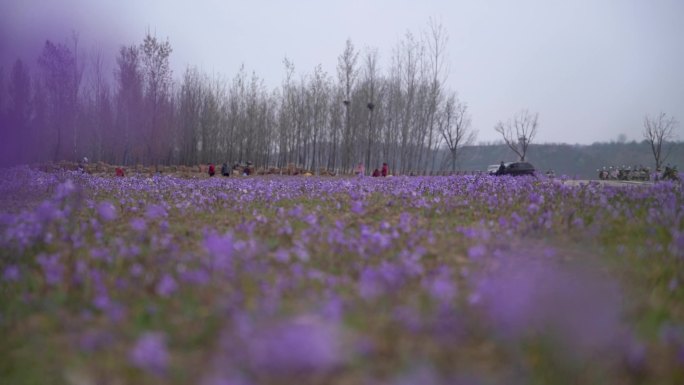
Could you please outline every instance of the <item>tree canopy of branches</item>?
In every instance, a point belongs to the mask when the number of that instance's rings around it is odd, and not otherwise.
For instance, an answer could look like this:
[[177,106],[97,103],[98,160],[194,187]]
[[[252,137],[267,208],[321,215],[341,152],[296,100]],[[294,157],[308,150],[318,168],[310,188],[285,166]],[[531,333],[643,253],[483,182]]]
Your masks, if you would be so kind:
[[644,124],[643,136],[650,145],[655,162],[656,170],[661,170],[663,164],[667,159],[669,155],[669,147],[667,147],[667,142],[674,139],[675,132],[674,131],[678,124],[677,120],[673,117],[669,117],[664,113],[662,112],[654,117],[646,115],[644,118]]
[[323,169],[348,173],[360,161],[370,170],[386,162],[395,173],[406,174],[449,169],[447,162],[436,162],[445,153],[450,154],[452,171],[459,148],[474,138],[465,106],[445,84],[449,67],[446,54],[447,33],[441,25],[431,22],[421,34],[406,33],[396,44],[385,68],[381,68],[380,52],[373,47],[359,51],[350,39],[344,42],[333,75],[320,66],[298,72],[290,59],[284,59],[284,79],[280,86],[269,90],[258,75],[242,68],[233,77],[209,76],[190,66],[175,79],[171,64],[173,50],[170,42],[147,33],[140,43],[120,46],[113,61],[113,77],[106,74],[106,59],[100,51],[86,53],[78,47],[76,37],[65,43],[46,42],[35,68],[19,60],[7,80],[0,82],[0,117],[9,123],[0,132],[1,139],[10,138],[6,147],[19,149],[31,142],[32,151],[2,152],[2,164],[55,160],[77,160],[83,157],[116,164],[186,164],[251,161],[257,166],[287,166],[291,164],[317,172]]
[[502,135],[502,137],[507,146],[519,157],[520,161],[525,161],[527,152],[529,145],[533,140],[536,135],[538,124],[538,113],[532,114],[526,109],[520,111],[511,119],[506,122],[498,122],[495,126],[495,131]]
[[55,135],[53,160],[68,158],[75,159],[78,134],[75,128],[78,110],[78,95],[82,71],[79,68],[77,61],[77,54],[71,51],[67,45],[60,43],[56,44],[48,40],[45,44],[41,54],[38,59],[38,64],[42,71],[42,79],[49,110],[49,123]]
[[438,123],[439,131],[449,151],[449,157],[444,160],[450,159],[452,172],[456,170],[456,163],[459,151],[463,146],[473,144],[477,133],[471,129],[471,119],[468,110],[467,104],[458,100],[454,93],[447,99],[442,112],[438,116]]

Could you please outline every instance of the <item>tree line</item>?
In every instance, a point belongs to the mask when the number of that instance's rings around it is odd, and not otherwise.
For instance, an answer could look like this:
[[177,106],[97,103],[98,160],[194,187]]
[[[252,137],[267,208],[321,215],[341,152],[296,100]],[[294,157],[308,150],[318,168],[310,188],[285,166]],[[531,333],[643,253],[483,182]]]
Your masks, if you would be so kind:
[[418,36],[408,31],[393,48],[388,68],[380,69],[378,49],[357,49],[350,39],[345,42],[334,74],[327,73],[319,64],[309,72],[297,72],[291,59],[284,58],[282,84],[270,90],[256,73],[248,73],[244,67],[230,79],[216,75],[210,76],[191,66],[176,78],[170,66],[172,44],[148,33],[140,44],[121,46],[117,53],[113,73],[105,70],[105,57],[102,52],[83,53],[76,34],[64,42],[46,41],[35,64],[18,58],[8,73],[0,69],[0,76],[1,164],[9,164],[67,160],[75,161],[83,157],[114,164],[194,164],[212,162],[250,161],[259,166],[284,167],[291,164],[314,171],[322,169],[349,172],[360,161],[369,169],[386,161],[399,174],[422,170],[454,170],[462,147],[474,141],[476,132],[472,129],[467,104],[459,99],[455,90],[446,87],[448,64],[445,51],[448,37],[443,26],[431,22]]
[[[66,160],[75,161],[83,158],[121,165],[156,165],[251,161],[257,167],[286,167],[290,165],[316,172],[320,170],[348,173],[360,162],[370,170],[386,161],[394,172],[403,174],[458,170],[464,163],[459,161],[475,141],[477,133],[472,127],[468,104],[458,98],[456,91],[446,86],[449,71],[446,50],[448,36],[443,26],[430,21],[426,29],[417,35],[407,32],[392,49],[387,68],[380,68],[378,49],[357,49],[350,39],[345,42],[334,73],[327,73],[320,64],[308,72],[298,72],[290,59],[283,58],[283,80],[279,86],[269,89],[258,75],[242,67],[232,78],[205,74],[195,67],[188,67],[178,77],[172,72],[170,61],[173,50],[170,42],[147,33],[141,43],[121,46],[116,54],[113,72],[106,69],[106,56],[99,51],[85,53],[80,47],[77,33],[61,43],[46,40],[38,57],[32,63],[17,59],[8,72],[0,67],[0,165]],[[493,129],[501,135],[504,144],[519,160],[525,160],[539,126],[539,114],[523,109],[508,120],[498,122]],[[669,142],[676,138],[677,119],[661,113],[644,117],[644,138],[649,144],[656,168],[660,169],[669,155]]]

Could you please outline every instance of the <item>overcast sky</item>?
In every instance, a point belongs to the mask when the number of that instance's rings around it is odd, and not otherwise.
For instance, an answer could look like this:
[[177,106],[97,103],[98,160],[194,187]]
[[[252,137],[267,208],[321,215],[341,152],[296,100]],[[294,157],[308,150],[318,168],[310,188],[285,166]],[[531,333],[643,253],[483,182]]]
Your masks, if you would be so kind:
[[[45,38],[64,42],[74,29],[79,34],[81,47],[89,50],[98,46],[112,61],[120,44],[140,43],[148,28],[159,37],[169,39],[173,48],[172,63],[177,79],[187,65],[197,66],[205,72],[232,77],[242,65],[262,77],[270,88],[280,85],[284,73],[282,59],[286,56],[295,63],[297,73],[310,73],[319,62],[331,76],[348,37],[357,48],[374,47],[378,49],[385,68],[393,49],[407,30],[419,35],[431,18],[441,22],[449,33],[448,57],[450,64],[447,85],[469,104],[479,142],[500,140],[492,126],[523,108],[539,113],[540,124],[536,142],[588,143],[615,140],[624,133],[628,140],[641,140],[643,115],[663,111],[684,122],[684,0],[347,0],[343,1],[311,0],[181,1],[167,0],[0,0],[0,65],[8,67],[17,56],[34,63]],[[679,124],[678,139],[684,139],[684,124]]]

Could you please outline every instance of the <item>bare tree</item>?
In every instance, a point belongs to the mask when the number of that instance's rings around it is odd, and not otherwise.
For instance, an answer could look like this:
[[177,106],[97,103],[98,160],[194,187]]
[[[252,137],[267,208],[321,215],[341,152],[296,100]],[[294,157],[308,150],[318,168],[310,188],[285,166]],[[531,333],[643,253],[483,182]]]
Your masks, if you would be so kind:
[[45,129],[50,126],[48,122],[49,116],[49,109],[47,91],[40,76],[36,76],[32,83],[32,113],[30,122],[31,130],[34,138],[44,138],[44,140],[36,140],[32,143],[36,151],[31,158],[32,161],[48,161],[51,157],[52,142],[45,136]]
[[314,70],[314,74],[310,81],[308,95],[307,106],[310,112],[309,119],[312,130],[312,139],[313,143],[312,154],[311,169],[314,173],[318,174],[318,165],[321,163],[317,161],[317,147],[321,129],[326,126],[329,99],[329,81],[328,76],[323,70],[321,65],[317,65]]
[[366,86],[367,102],[367,106],[369,114],[368,121],[366,156],[366,167],[371,168],[371,153],[372,141],[375,135],[373,128],[373,112],[377,104],[376,97],[376,84],[378,68],[377,69],[378,53],[377,49],[372,49],[368,48],[364,57],[364,81]]
[[474,142],[477,133],[471,129],[471,119],[468,111],[468,105],[458,100],[455,94],[452,94],[447,100],[441,112],[437,117],[437,123],[441,134],[448,148],[451,162],[451,171],[455,171],[456,167],[456,161],[459,154],[459,150],[464,146],[472,144]]
[[417,146],[416,137],[422,138],[418,129],[419,103],[416,101],[420,87],[419,70],[420,60],[424,52],[424,48],[411,32],[407,31],[404,37],[398,44],[395,50],[393,60],[393,68],[399,81],[399,97],[397,101],[399,105],[396,111],[396,119],[399,123],[399,165],[394,165],[402,174],[411,171]]
[[164,41],[159,40],[148,32],[140,47],[142,70],[144,77],[144,95],[147,108],[144,134],[146,147],[146,162],[157,163],[160,159],[161,153],[169,143],[164,131],[168,125],[165,119],[169,117],[166,110],[169,105],[170,90],[172,82],[172,72],[170,66],[169,59],[172,49],[168,40]]
[[9,137],[4,139],[13,144],[6,149],[11,161],[15,162],[17,161],[24,162],[30,160],[26,158],[31,143],[30,126],[30,120],[32,112],[31,97],[31,78],[29,74],[28,68],[21,60],[17,60],[12,68],[10,81],[8,85],[9,106],[7,112],[7,118],[8,124],[6,129],[9,130]]
[[8,150],[11,146],[9,138],[10,127],[9,118],[5,116],[4,109],[5,111],[4,102],[6,98],[5,94],[4,67],[0,65],[0,165],[6,165],[10,163],[9,152]]
[[352,140],[351,113],[350,109],[352,105],[351,100],[352,91],[355,84],[358,72],[356,65],[359,53],[355,48],[350,38],[346,42],[344,51],[338,58],[338,78],[343,91],[346,119],[346,123],[344,133],[342,140],[344,148],[342,154],[342,168],[351,169],[352,162],[351,158],[352,146]]
[[143,96],[143,75],[141,69],[140,51],[137,46],[122,46],[119,51],[115,73],[117,83],[116,98],[116,106],[117,146],[121,156],[113,160],[118,163],[128,164],[138,161],[135,145],[138,141],[139,129],[141,123],[143,110],[142,106]]
[[297,154],[297,148],[298,144],[297,135],[301,127],[301,120],[298,116],[300,101],[300,97],[298,87],[294,79],[295,71],[294,63],[287,58],[284,58],[283,63],[285,67],[285,77],[282,87],[282,99],[280,109],[280,131],[280,159],[279,163],[281,167],[288,165]]
[[5,96],[4,90],[5,92],[4,67],[0,65],[0,117],[1,119],[3,117]]
[[79,84],[77,60],[74,53],[64,44],[55,44],[48,40],[45,44],[37,62],[41,68],[50,110],[50,123],[56,135],[53,160],[70,159],[75,159],[75,148],[70,149],[66,146],[67,140],[74,138],[74,129],[77,111],[77,96]]
[[660,170],[663,164],[669,155],[670,147],[663,148],[666,143],[674,138],[674,131],[678,124],[677,120],[673,117],[669,117],[664,113],[662,112],[655,117],[645,116],[644,121],[644,127],[643,136],[650,144],[656,165],[656,170]]
[[522,110],[515,115],[513,119],[509,119],[505,124],[500,121],[496,125],[494,130],[501,134],[507,146],[519,156],[520,161],[524,161],[527,153],[528,147],[535,137],[538,125],[538,113],[533,114],[526,110]]
[[184,74],[178,97],[178,122],[180,126],[178,132],[178,144],[181,150],[181,162],[185,164],[197,164],[200,160],[198,148],[201,142],[200,122],[201,116],[203,95],[205,91],[202,82],[202,78],[199,72],[196,68],[187,68]]
[[[427,59],[429,90],[427,107],[427,150],[429,155],[433,148],[437,149],[439,142],[438,133],[435,132],[435,119],[439,105],[442,101],[443,85],[446,81],[448,76],[448,63],[445,56],[449,38],[445,28],[434,20],[430,18],[429,25],[429,31],[425,33],[424,38],[427,51]],[[437,151],[433,151],[431,167],[434,170]]]
[[[100,161],[105,156],[104,152],[110,149],[109,147],[105,148],[105,142],[114,142],[114,132],[113,128],[114,114],[112,104],[110,87],[106,78],[104,70],[104,58],[101,50],[96,49],[91,56],[90,86],[83,91],[89,95],[86,107],[87,113],[87,121],[89,128],[87,135],[88,140],[87,147],[82,149],[82,153],[89,155],[93,161]],[[114,154],[109,155],[110,159]]]
[[79,144],[80,138],[83,134],[81,125],[77,124],[82,106],[79,99],[80,97],[81,84],[85,67],[84,63],[79,62],[79,57],[82,56],[79,52],[79,35],[76,31],[72,31],[71,36],[71,41],[73,49],[74,66],[73,67],[73,75],[74,86],[71,92],[71,97],[74,108],[74,114],[72,123],[73,127],[71,130],[71,148],[73,159],[79,158],[83,155],[79,155]]

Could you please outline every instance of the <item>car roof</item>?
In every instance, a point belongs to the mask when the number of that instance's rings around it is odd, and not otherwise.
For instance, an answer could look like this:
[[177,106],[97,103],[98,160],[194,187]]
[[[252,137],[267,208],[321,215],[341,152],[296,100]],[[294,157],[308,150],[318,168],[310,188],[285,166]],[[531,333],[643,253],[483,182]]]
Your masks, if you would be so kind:
[[524,161],[526,162],[512,162],[506,165],[507,167],[514,164],[516,165],[516,168],[523,169],[535,169],[535,168],[531,163]]
[[[513,164],[517,164],[523,167],[528,168],[534,168],[534,166],[530,163],[526,161],[523,162],[519,161],[513,161],[509,162],[504,162],[504,167],[508,167]],[[492,164],[488,166],[488,169],[492,169],[500,167],[500,163],[496,164]]]

